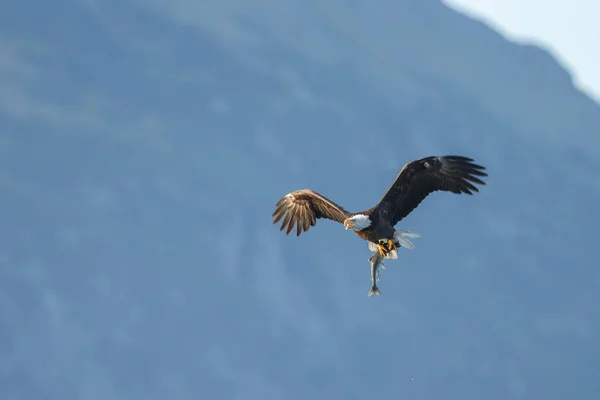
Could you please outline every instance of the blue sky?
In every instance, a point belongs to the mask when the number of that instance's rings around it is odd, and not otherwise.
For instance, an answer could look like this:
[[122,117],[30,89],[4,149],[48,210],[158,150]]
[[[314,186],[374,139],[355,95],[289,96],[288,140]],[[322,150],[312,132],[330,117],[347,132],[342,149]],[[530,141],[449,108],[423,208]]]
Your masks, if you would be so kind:
[[600,74],[597,67],[600,63],[600,51],[595,43],[600,34],[600,29],[596,16],[600,14],[600,5],[594,0],[576,0],[568,2],[557,0],[531,0],[526,2],[515,0],[445,0],[444,3],[452,6],[476,18],[485,20],[512,40],[534,42],[550,49],[561,62],[574,73],[575,81],[578,86],[599,101],[600,97]]

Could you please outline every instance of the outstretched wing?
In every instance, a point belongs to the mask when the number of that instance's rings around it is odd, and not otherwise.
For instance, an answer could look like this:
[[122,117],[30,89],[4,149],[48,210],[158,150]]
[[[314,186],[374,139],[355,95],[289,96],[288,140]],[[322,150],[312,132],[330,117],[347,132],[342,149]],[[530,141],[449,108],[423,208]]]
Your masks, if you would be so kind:
[[385,209],[391,218],[393,226],[408,215],[431,193],[437,191],[446,191],[458,194],[464,193],[471,195],[479,190],[473,183],[484,185],[486,183],[477,177],[486,177],[485,167],[475,164],[472,159],[461,156],[432,156],[413,161],[404,166],[393,183],[375,208],[379,207]]
[[297,227],[297,237],[304,231],[308,231],[310,227],[316,225],[316,219],[325,218],[341,223],[352,214],[330,200],[316,192],[308,189],[303,189],[288,194],[283,197],[277,202],[275,210],[272,216],[274,219],[273,224],[277,224],[283,217],[283,221],[279,231],[282,231],[287,225],[286,235],[290,233],[296,223]]

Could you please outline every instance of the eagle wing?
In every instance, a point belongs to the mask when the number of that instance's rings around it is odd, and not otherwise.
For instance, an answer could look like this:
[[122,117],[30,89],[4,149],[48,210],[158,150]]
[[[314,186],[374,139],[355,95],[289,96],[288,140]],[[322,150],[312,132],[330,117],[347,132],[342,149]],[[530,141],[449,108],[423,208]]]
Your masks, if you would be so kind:
[[430,156],[407,163],[402,169],[377,206],[385,210],[390,217],[393,226],[408,215],[431,193],[437,191],[446,191],[458,194],[464,193],[471,195],[479,190],[473,183],[484,185],[486,183],[477,177],[486,177],[485,167],[475,164],[472,159],[466,157],[449,155],[447,156]]
[[274,213],[271,215],[274,219],[273,224],[277,224],[283,217],[283,221],[279,231],[282,231],[287,225],[286,235],[291,232],[295,223],[297,227],[296,233],[298,237],[303,232],[308,231],[310,227],[316,225],[316,219],[324,218],[341,223],[351,214],[338,205],[313,190],[303,189],[288,194],[283,197],[277,202]]

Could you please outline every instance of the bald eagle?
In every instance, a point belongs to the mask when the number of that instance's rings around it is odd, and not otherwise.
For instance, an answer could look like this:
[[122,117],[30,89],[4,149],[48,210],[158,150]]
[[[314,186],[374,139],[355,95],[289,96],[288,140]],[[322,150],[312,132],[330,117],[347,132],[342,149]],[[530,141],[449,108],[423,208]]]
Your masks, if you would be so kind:
[[316,225],[316,220],[323,218],[335,221],[344,225],[346,230],[352,229],[359,238],[368,241],[370,250],[378,251],[381,256],[387,258],[397,258],[397,249],[405,242],[402,238],[407,231],[397,231],[394,226],[407,216],[432,192],[443,191],[459,194],[472,194],[479,191],[475,184],[486,185],[479,177],[486,177],[485,168],[474,163],[473,159],[461,156],[448,155],[444,156],[431,156],[408,162],[401,170],[378,204],[367,210],[356,213],[352,213],[320,194],[310,189],[302,189],[286,194],[277,202],[272,216],[274,225],[283,219],[280,229],[288,235],[296,225],[296,236]]

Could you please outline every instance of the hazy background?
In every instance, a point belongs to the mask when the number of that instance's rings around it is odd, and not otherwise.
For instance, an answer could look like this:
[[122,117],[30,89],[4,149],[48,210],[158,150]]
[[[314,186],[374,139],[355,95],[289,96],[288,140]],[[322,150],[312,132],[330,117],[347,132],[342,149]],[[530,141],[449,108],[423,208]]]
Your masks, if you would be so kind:
[[[544,49],[511,43],[491,29],[432,0],[366,2],[324,1],[69,1],[8,3],[0,14],[0,392],[1,400],[226,399],[569,399],[597,399],[600,392],[598,227],[600,191],[600,106],[574,88],[571,75]],[[367,245],[338,224],[323,221],[301,238],[283,236],[269,219],[276,201],[287,192],[310,186],[352,211],[375,205],[405,162],[432,154],[463,154],[488,167],[489,183],[477,196],[433,195],[398,226],[423,234],[412,251],[403,250],[381,275],[381,297],[366,297],[370,287]]]
[[600,13],[600,3],[594,0],[573,0],[568,3],[560,0],[442,0],[443,3],[463,12],[485,21],[504,34],[512,40],[529,43],[538,43],[549,49],[562,65],[567,66],[572,73],[574,85],[594,97],[596,101],[600,101],[600,49],[595,43],[600,35],[600,25],[597,20]]

